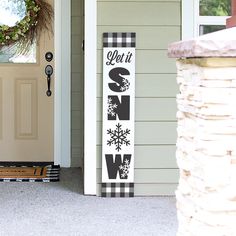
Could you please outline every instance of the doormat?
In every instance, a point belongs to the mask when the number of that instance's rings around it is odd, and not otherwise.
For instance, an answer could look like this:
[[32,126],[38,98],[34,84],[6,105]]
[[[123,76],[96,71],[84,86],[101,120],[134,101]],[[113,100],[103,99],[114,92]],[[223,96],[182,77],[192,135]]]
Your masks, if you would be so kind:
[[32,164],[30,165],[29,163],[25,164],[14,163],[0,163],[0,182],[55,182],[59,181],[60,173],[60,166],[58,165],[48,164],[44,165],[41,163],[37,165],[38,164]]

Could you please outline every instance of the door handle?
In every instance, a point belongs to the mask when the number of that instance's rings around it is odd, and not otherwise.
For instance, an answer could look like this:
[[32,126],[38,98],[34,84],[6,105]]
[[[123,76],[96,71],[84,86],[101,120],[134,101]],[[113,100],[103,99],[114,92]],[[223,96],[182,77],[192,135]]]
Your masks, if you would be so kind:
[[45,68],[45,73],[47,76],[47,83],[48,91],[47,89],[46,94],[49,98],[52,94],[51,89],[50,90],[51,84],[51,77],[53,73],[53,67],[51,65],[47,65]]

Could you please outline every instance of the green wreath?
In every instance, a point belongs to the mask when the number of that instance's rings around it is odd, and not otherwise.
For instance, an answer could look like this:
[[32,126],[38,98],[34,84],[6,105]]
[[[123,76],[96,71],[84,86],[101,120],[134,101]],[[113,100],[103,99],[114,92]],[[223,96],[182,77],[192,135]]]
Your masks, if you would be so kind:
[[52,32],[52,28],[53,10],[51,5],[43,0],[24,0],[26,7],[26,12],[25,16],[22,20],[18,22],[12,27],[5,25],[0,25],[0,49],[5,46],[12,46],[17,45],[17,49],[22,53],[24,53],[28,51],[30,47],[40,35],[43,30],[48,30]]

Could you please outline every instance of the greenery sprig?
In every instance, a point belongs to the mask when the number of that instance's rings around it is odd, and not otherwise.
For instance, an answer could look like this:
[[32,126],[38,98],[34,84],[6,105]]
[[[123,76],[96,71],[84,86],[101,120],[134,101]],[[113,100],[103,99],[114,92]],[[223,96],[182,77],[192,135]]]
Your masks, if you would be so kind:
[[39,38],[42,31],[47,30],[51,32],[53,31],[52,24],[54,15],[52,6],[44,0],[25,0],[26,12],[24,17],[21,21],[17,22],[14,26],[10,27],[7,25],[0,25],[0,49],[5,46],[13,46],[17,44],[18,53],[27,53],[33,43]]

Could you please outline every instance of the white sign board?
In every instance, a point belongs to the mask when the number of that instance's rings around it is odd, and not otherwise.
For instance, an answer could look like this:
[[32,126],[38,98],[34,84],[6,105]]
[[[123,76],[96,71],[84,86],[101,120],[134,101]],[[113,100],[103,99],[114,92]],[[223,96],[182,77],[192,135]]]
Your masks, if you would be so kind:
[[135,88],[135,33],[104,33],[103,44],[104,47],[103,52],[103,130],[102,153],[102,197],[132,197],[134,193],[134,142]]

